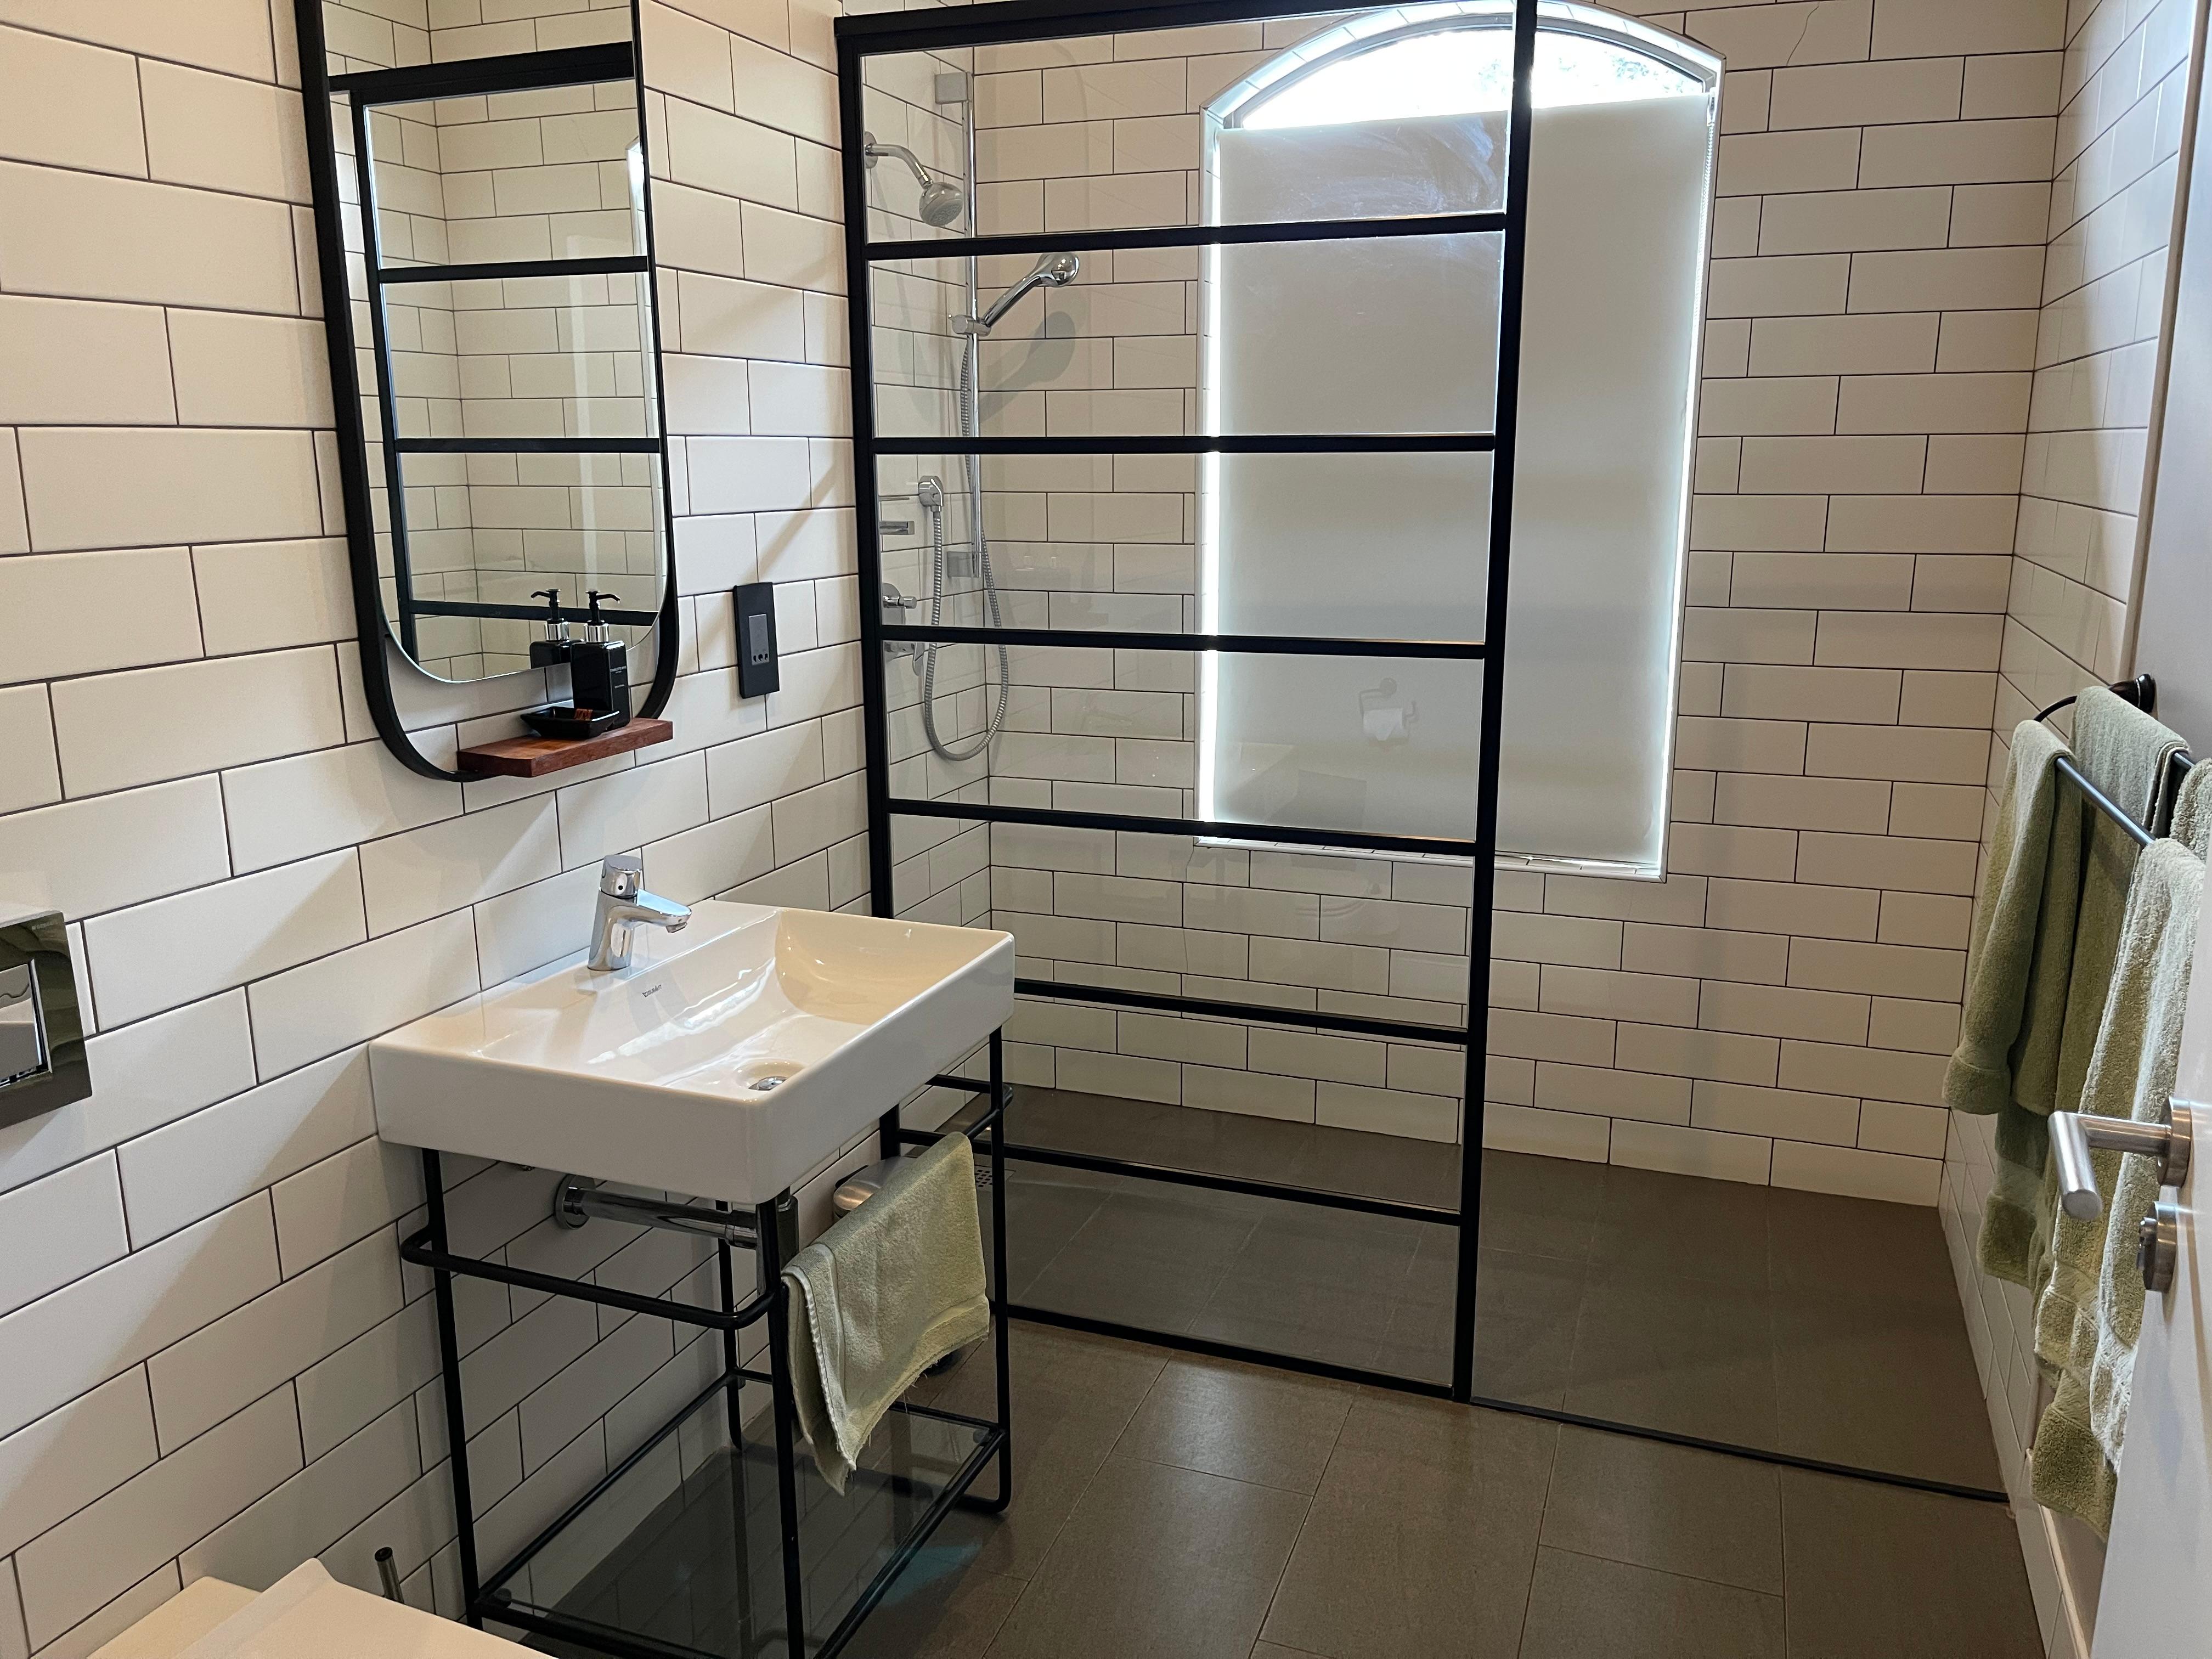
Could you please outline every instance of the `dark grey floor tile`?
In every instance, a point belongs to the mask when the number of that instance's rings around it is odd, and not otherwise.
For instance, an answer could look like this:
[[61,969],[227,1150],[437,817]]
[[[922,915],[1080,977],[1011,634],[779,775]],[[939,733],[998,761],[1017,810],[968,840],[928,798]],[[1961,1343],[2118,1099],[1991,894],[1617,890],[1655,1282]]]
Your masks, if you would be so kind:
[[2007,1505],[1906,1490],[1863,1480],[1784,1470],[1781,1480],[1790,1659],[2037,1659],[2043,1653],[2036,1613],[2021,1560],[2014,1519]]
[[[1006,1513],[995,1518],[956,1510],[942,1525],[935,1540],[953,1550],[973,1549],[977,1565],[986,1571],[1026,1577],[1041,1564],[1073,1507],[1133,1416],[1167,1361],[1158,1350],[1016,1322],[1012,1329],[1014,1500]],[[987,1417],[993,1413],[995,1388],[990,1347],[972,1348],[953,1372],[927,1382],[917,1395],[949,1410]],[[977,1486],[987,1495],[996,1491],[994,1472],[986,1470]]]
[[[1013,1299],[1024,1300],[1036,1279],[1097,1212],[1110,1192],[1094,1184],[1060,1180],[1060,1172],[1011,1165],[1006,1193],[1008,1275]],[[979,1190],[984,1226],[990,1226],[990,1188]]]
[[1454,1304],[1457,1286],[1459,1239],[1458,1229],[1439,1225],[1424,1225],[1420,1231],[1413,1263],[1401,1293],[1401,1300],[1419,1304],[1448,1307]]
[[1776,1468],[1743,1459],[1571,1426],[1563,1428],[1540,1536],[1545,1546],[1773,1595],[1784,1589],[1779,1481]]
[[1547,1547],[1539,1553],[1519,1659],[1784,1659],[1785,1646],[1784,1603],[1778,1596]]
[[[1453,1314],[1450,1309],[1401,1302],[1393,1311],[1390,1322],[1373,1351],[1371,1368],[1388,1374],[1430,1382],[1448,1383],[1451,1376]],[[1480,1385],[1479,1371],[1476,1393],[1488,1393]]]
[[1958,1312],[1959,1291],[1937,1212],[1934,1208],[1777,1188],[1768,1193],[1770,1271],[1775,1290],[1872,1297]]
[[1018,1141],[1242,1177],[1449,1207],[1457,1200],[1459,1152],[1443,1143],[1024,1085],[1007,1119],[1011,1135]]
[[1770,1188],[1613,1165],[1607,1166],[1591,1246],[1593,1279],[1653,1277],[1764,1288],[1769,1279],[1766,1243]]
[[1186,1107],[1029,1087],[1019,1091],[1008,1121],[1013,1138],[1024,1143],[1259,1180],[1294,1182],[1308,1153],[1310,1127]]
[[[1318,1335],[1351,1333],[1371,1345],[1389,1325],[1390,1310],[1405,1291],[1419,1238],[1401,1230],[1390,1232],[1331,1218],[1317,1225],[1270,1218],[1259,1224],[1231,1261],[1209,1302],[1210,1309],[1290,1325],[1307,1325]],[[1371,1223],[1376,1218],[1350,1218],[1356,1224]]]
[[1456,1146],[1325,1126],[1311,1126],[1298,1177],[1302,1184],[1340,1192],[1443,1207],[1456,1206],[1459,1188],[1460,1150]]
[[1115,1456],[1106,1462],[1087,1488],[1037,1575],[988,1650],[994,1659],[1124,1659],[1139,1654],[1160,1659],[1216,1659],[1249,1652],[1308,1508],[1299,1494],[1170,1466]]
[[1516,1650],[1558,1430],[1549,1423],[1364,1390],[1350,1412],[1262,1633],[1267,1640],[1330,1659],[1509,1659]]
[[1158,1187],[1114,1192],[1031,1284],[1025,1294],[1038,1305],[1123,1324],[1172,1331],[1187,1330],[1253,1231],[1254,1218],[1201,1201],[1213,1195]]
[[1164,1463],[1310,1495],[1317,1486],[1353,1400],[1352,1389],[1328,1380],[1200,1358],[1179,1358],[1170,1361],[1114,1449],[1114,1455]]
[[1474,1390],[1488,1397],[1554,1408],[1564,1407],[1589,1271],[1583,1263],[1559,1257],[1486,1249],[1480,1253],[1476,1281],[1474,1335]]
[[1571,1160],[1496,1152],[1484,1152],[1480,1233],[1484,1247],[1580,1261],[1589,1256],[1608,1173],[1605,1165]]
[[918,1556],[864,1624],[846,1652],[855,1659],[972,1659],[984,1651],[1012,1612],[1028,1581],[993,1572],[975,1565],[970,1551],[946,1549],[933,1540]]
[[1263,1640],[1255,1644],[1251,1650],[1249,1659],[1322,1659],[1319,1656],[1311,1655]]
[[1772,1309],[1779,1413],[1778,1449],[1815,1460],[1992,1489],[2003,1486],[1975,1364],[1955,1295],[1948,1307],[1874,1296],[1825,1296],[1777,1291]]
[[1317,1287],[1301,1297],[1272,1278],[1223,1279],[1207,1304],[1188,1323],[1189,1334],[1266,1353],[1274,1353],[1364,1370],[1374,1369],[1389,1325],[1392,1304],[1346,1286]]
[[1566,1392],[1565,1408],[1579,1414],[1766,1449],[1776,1443],[1778,1410],[1767,1299],[1762,1287],[1659,1277],[1631,1278],[1616,1271],[1601,1279],[1595,1266],[1584,1295]]

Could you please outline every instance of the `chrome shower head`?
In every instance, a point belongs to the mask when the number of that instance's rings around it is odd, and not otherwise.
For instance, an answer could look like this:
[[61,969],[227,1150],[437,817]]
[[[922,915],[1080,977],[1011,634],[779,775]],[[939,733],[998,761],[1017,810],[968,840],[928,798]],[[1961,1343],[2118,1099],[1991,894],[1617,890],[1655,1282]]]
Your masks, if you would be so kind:
[[964,208],[964,195],[958,185],[938,178],[923,186],[919,198],[920,216],[927,224],[938,228],[950,227],[958,220]]
[[938,228],[948,227],[958,219],[965,205],[965,194],[958,184],[933,176],[912,151],[905,146],[878,143],[871,133],[864,133],[863,151],[869,167],[885,155],[902,161],[911,171],[920,188],[919,215],[927,224]]
[[1069,252],[1046,255],[1036,265],[974,321],[972,331],[987,335],[1008,310],[1030,290],[1044,284],[1063,287],[1073,282],[1080,270],[1080,257]]

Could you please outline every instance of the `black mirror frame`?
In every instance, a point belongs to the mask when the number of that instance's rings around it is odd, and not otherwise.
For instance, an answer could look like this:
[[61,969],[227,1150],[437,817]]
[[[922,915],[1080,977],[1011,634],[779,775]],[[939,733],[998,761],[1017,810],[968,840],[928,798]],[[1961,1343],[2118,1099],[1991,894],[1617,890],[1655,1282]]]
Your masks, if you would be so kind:
[[[294,0],[314,224],[363,693],[379,735],[393,756],[416,774],[444,781],[468,781],[487,775],[441,767],[417,749],[400,715],[394,696],[391,657],[398,650],[382,602],[342,211],[321,0]],[[659,715],[673,692],[681,647],[673,513],[652,201],[650,143],[641,64],[638,0],[629,6],[641,152],[645,160],[643,218],[652,328],[653,381],[659,441],[663,588],[654,631],[654,667],[649,692],[635,713],[639,719]]]

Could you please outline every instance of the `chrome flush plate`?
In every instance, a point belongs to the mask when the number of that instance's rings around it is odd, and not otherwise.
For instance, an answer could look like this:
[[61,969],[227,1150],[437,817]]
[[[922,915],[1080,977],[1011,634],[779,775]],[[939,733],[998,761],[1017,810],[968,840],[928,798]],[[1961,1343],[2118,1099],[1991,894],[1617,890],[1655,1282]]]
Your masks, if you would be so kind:
[[63,916],[58,911],[34,914],[0,926],[0,1127],[21,1121],[88,1097],[92,1092],[82,1017]]

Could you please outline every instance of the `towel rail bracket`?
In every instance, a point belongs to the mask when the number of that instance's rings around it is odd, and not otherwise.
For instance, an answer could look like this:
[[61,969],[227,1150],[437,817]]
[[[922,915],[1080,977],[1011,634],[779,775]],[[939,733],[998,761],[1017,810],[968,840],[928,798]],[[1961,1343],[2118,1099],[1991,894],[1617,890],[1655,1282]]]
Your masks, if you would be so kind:
[[[2070,758],[2061,756],[2055,763],[2058,775],[2075,786],[2089,805],[2120,827],[2141,848],[2148,848],[2158,837],[2154,831],[2170,814],[2183,781],[2197,763],[2186,748],[2175,748],[2167,757],[2166,771],[2154,786],[2148,822],[2140,822],[2096,786]],[[2145,714],[2155,716],[2158,689],[2154,676],[2141,673],[2133,678],[2112,684],[2106,689]],[[2043,722],[2076,702],[2077,696],[2068,696],[2039,711],[2035,718]]]

